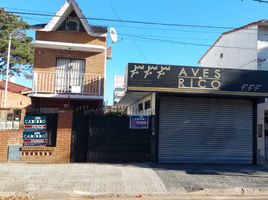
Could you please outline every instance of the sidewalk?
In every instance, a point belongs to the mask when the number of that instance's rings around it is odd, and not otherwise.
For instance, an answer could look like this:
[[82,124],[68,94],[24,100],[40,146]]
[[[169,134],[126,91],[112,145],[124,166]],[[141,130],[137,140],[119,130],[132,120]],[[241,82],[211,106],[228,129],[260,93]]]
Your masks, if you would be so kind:
[[62,197],[70,197],[74,198],[98,196],[110,197],[125,196],[131,197],[158,196],[170,196],[170,198],[175,195],[186,196],[205,196],[209,195],[220,196],[229,195],[248,196],[252,195],[259,196],[268,196],[268,168],[264,166],[242,165],[171,165],[149,164],[47,164],[0,164],[0,196],[4,195],[25,194],[43,199],[45,198],[58,199]]

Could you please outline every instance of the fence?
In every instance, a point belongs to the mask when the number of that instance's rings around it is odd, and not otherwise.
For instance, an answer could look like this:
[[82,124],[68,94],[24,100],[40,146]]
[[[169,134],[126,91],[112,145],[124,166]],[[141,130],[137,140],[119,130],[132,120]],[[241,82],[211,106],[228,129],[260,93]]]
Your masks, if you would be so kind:
[[[151,116],[149,122],[149,129],[129,129],[129,116],[119,116],[96,114],[92,113],[87,116],[80,112],[75,114],[74,128],[72,146],[72,161],[75,162],[142,162],[151,160]],[[77,119],[85,119],[81,121]],[[85,128],[89,130],[85,132]]]

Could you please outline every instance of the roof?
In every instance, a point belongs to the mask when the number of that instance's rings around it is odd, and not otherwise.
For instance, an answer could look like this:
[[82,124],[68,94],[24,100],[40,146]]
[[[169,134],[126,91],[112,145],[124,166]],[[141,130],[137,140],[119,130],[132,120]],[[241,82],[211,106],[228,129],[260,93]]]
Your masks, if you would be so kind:
[[[66,0],[66,1],[56,14],[50,21],[49,23],[44,26],[45,27],[40,30],[43,31],[56,31],[57,29],[69,15],[72,11],[74,11],[80,20],[87,33],[92,36],[102,36],[106,37],[107,29],[107,27],[101,26],[91,26],[88,22],[75,0]],[[36,27],[40,27],[40,25],[38,26],[34,26]]]
[[[32,90],[31,89],[31,88],[17,84],[16,83],[8,82],[8,90],[9,92],[18,93],[24,93]],[[3,90],[5,89],[5,85],[6,81],[4,80],[0,80],[0,89]]]
[[209,52],[223,37],[224,36],[240,30],[246,29],[251,27],[252,26],[256,26],[263,25],[268,26],[268,20],[258,20],[260,21],[253,22],[248,24],[232,30],[222,33],[218,38],[213,44],[205,53],[199,60],[198,62],[199,64],[202,60]]

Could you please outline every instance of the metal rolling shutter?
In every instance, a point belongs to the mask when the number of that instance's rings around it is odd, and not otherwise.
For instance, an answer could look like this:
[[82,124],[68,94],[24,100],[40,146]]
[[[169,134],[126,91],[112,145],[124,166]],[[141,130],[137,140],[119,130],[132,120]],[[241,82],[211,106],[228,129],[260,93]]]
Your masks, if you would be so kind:
[[252,112],[253,106],[252,101],[248,100],[230,99],[200,98],[184,97],[161,97],[160,102],[159,137],[159,162],[164,163],[253,163],[252,148]]

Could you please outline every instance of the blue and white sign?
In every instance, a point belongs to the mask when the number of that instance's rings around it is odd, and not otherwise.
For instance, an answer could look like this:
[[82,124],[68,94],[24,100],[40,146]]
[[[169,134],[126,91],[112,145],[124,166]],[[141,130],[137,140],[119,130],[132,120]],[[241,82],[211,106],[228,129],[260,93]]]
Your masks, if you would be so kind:
[[24,146],[43,146],[47,144],[47,125],[46,116],[25,116],[24,121],[23,143]]
[[36,140],[40,139],[44,140],[47,139],[47,135],[46,131],[42,131],[38,132],[40,131],[32,132],[25,132],[24,130],[23,135],[23,139],[26,140]]
[[134,115],[130,116],[129,128],[132,129],[148,129],[149,127],[149,116],[143,115]]

